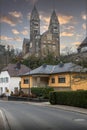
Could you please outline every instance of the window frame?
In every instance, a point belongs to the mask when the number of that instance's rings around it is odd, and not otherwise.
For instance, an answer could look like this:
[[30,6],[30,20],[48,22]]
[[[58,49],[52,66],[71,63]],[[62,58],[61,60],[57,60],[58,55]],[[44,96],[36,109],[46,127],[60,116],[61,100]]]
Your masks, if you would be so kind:
[[53,77],[52,76],[51,81],[52,84],[55,83],[55,78]]
[[29,79],[27,78],[23,80],[23,84],[29,84]]
[[58,77],[58,83],[66,83],[66,78],[64,77]]

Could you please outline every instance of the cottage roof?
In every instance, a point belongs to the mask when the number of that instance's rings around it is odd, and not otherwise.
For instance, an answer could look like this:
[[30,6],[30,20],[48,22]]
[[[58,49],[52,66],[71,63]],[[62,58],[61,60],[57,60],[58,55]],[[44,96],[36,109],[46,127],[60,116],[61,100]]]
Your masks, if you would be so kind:
[[83,67],[72,63],[71,62],[69,63],[64,63],[66,64],[61,63],[57,65],[47,65],[45,64],[35,69],[30,71],[30,72],[23,74],[26,75],[39,75],[43,74],[41,75],[52,74],[60,73],[71,72],[87,72],[87,68],[82,69],[84,68]]
[[41,74],[49,74],[51,71],[53,67],[53,65],[49,65],[43,64],[43,65],[25,74],[23,75],[33,75],[38,74],[36,75]]
[[18,77],[16,76],[21,75],[30,71],[30,67],[29,69],[28,67],[24,65],[19,63],[15,64],[10,64],[12,63],[8,64],[4,69],[3,67],[2,71],[8,71],[9,75],[12,77]]
[[70,62],[71,63],[64,63],[66,64],[61,63],[55,66],[55,67],[52,73],[57,73],[70,72],[82,72],[80,71],[84,72],[87,71],[86,67],[84,70],[82,66],[78,65],[75,64]]

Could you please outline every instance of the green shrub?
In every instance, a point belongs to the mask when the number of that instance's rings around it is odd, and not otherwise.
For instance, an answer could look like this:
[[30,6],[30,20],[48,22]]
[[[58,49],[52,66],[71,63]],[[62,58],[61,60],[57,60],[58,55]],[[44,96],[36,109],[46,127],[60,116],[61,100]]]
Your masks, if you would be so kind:
[[53,91],[54,89],[50,87],[38,87],[36,88],[32,87],[31,89],[31,93],[37,96],[38,97],[44,97],[42,98],[48,99],[49,97],[49,92]]
[[78,107],[87,108],[87,91],[70,91],[66,92],[51,92],[49,98],[50,103],[53,104],[65,105],[74,106]]

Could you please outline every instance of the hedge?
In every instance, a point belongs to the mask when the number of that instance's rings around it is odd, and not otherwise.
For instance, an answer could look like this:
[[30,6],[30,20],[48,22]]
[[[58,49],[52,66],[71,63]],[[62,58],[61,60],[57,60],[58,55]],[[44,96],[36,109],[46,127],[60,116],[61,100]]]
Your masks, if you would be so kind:
[[37,96],[38,97],[42,97],[48,99],[49,97],[49,92],[54,91],[54,89],[50,87],[36,87],[38,88],[32,87],[31,89],[31,93]]
[[55,92],[50,92],[49,99],[50,103],[53,104],[65,105],[79,107],[83,108],[87,108],[87,91],[73,91],[63,92],[59,92],[53,91]]

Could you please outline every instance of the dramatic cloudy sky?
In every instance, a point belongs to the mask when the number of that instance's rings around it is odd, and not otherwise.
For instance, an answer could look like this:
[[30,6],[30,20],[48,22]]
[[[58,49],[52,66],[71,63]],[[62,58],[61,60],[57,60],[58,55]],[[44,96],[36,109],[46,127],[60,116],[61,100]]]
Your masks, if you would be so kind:
[[29,38],[29,22],[30,14],[33,8],[34,4],[36,4],[41,20],[41,34],[45,31],[47,30],[49,24],[49,20],[54,7],[59,20],[60,26],[60,39],[61,51],[64,50],[65,47],[69,47],[76,48],[79,44],[85,38],[86,32],[86,0],[0,0],[0,39],[0,43],[5,44],[10,44],[10,45],[15,47],[16,48],[22,48],[23,40],[23,38]]

